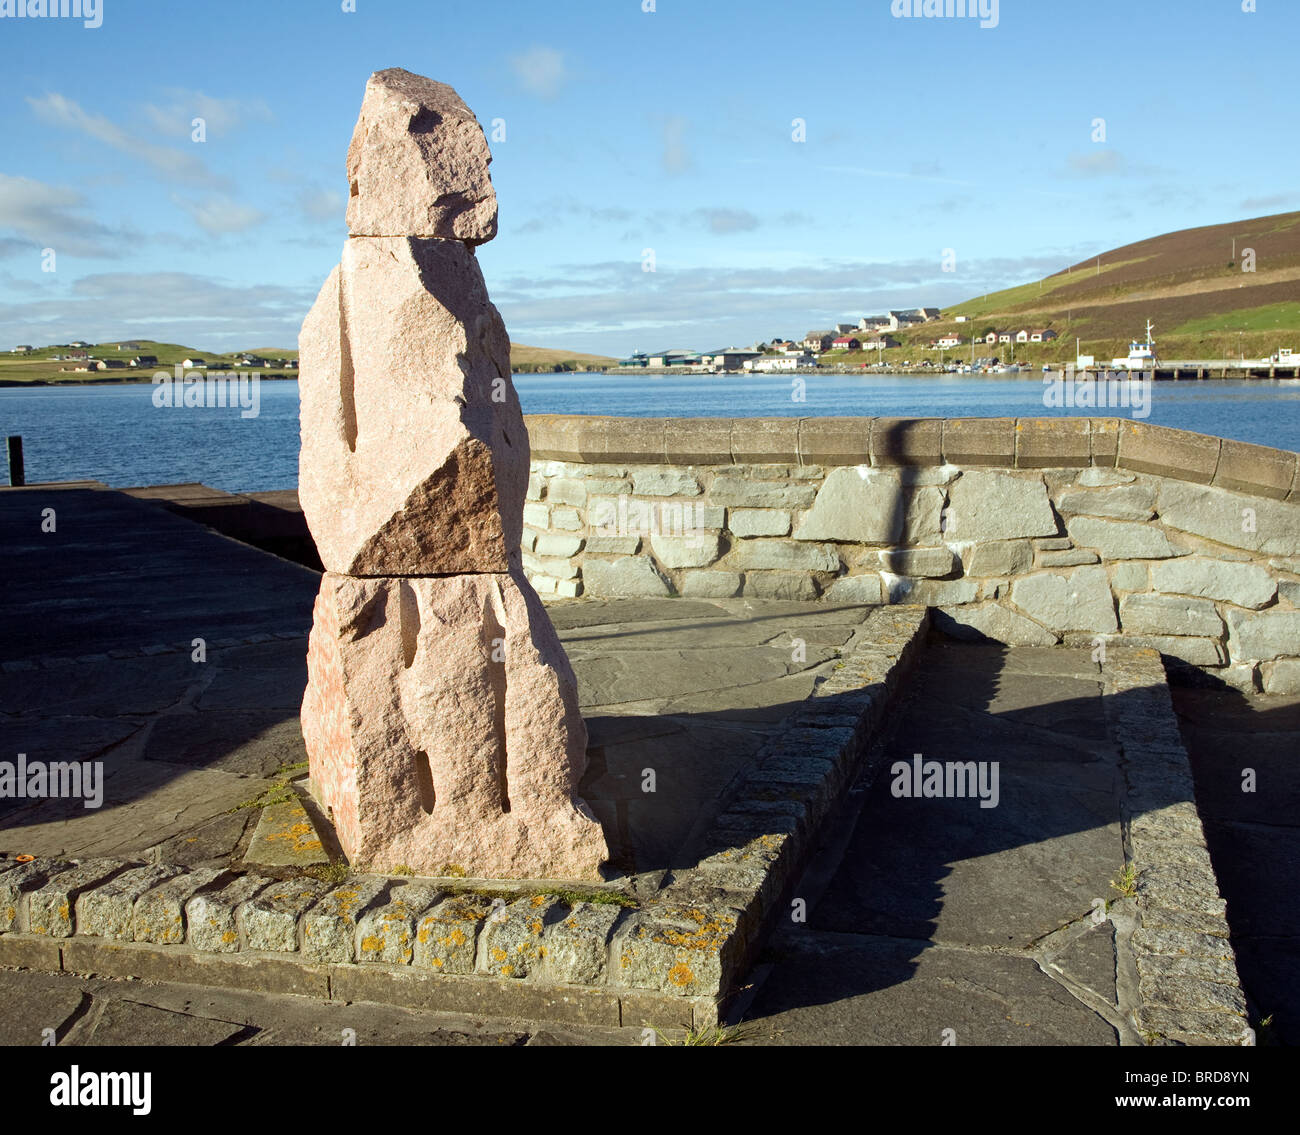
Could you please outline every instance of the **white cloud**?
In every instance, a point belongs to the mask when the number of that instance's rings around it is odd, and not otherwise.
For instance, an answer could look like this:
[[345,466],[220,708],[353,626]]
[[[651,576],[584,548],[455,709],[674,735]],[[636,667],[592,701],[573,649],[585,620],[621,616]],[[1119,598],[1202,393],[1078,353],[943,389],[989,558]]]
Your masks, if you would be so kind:
[[88,215],[84,198],[75,190],[27,178],[0,174],[0,230],[9,230],[18,237],[5,237],[0,244],[6,251],[0,255],[13,255],[29,246],[33,251],[52,246],[57,253],[85,257],[105,257],[113,255],[119,235]]
[[761,222],[757,216],[747,210],[731,208],[701,208],[693,211],[692,218],[702,223],[714,234],[726,234],[749,231],[758,228]]
[[212,187],[224,183],[193,153],[147,142],[127,132],[104,116],[88,112],[74,101],[54,92],[38,97],[28,96],[26,100],[40,121],[48,125],[79,131],[122,153],[143,162],[166,179],[182,183]]
[[322,189],[312,186],[301,189],[296,198],[298,206],[305,217],[312,222],[327,222],[334,221],[342,224],[345,218],[347,201],[342,192]]
[[194,117],[203,117],[208,137],[219,137],[231,133],[246,122],[253,121],[269,122],[274,118],[268,106],[261,100],[224,99],[207,95],[202,92],[180,88],[169,88],[163,92],[168,100],[165,105],[145,104],[144,109],[145,115],[157,131],[166,136],[187,140],[191,138]]
[[245,231],[263,222],[266,218],[266,214],[255,208],[237,201],[225,195],[214,195],[202,200],[194,200],[173,196],[173,201],[188,212],[197,224],[209,234],[222,235]]
[[1067,160],[1067,167],[1070,172],[1083,176],[1103,176],[1122,172],[1124,164],[1122,156],[1116,151],[1109,149],[1103,149],[1081,154],[1070,154]]
[[1300,196],[1292,191],[1263,196],[1245,198],[1240,204],[1240,208],[1247,211],[1264,210],[1286,210],[1300,202]]
[[684,172],[692,166],[691,156],[685,144],[685,134],[688,123],[684,117],[675,115],[665,121],[663,129],[663,142],[662,165],[666,172],[673,174]]
[[1070,255],[986,259],[964,263],[960,279],[942,272],[938,257],[908,261],[820,263],[784,269],[713,267],[677,270],[660,260],[656,273],[643,273],[638,259],[565,266],[553,275],[534,277],[513,276],[488,284],[513,336],[528,343],[547,338],[615,353],[629,349],[628,336],[701,345],[717,340],[748,342],[777,333],[800,334],[856,312],[862,315],[892,307],[950,304],[1057,271],[1072,262]]
[[44,343],[65,341],[71,335],[81,335],[95,342],[116,337],[149,338],[210,349],[233,349],[295,341],[302,321],[316,295],[316,287],[238,284],[186,273],[107,273],[81,277],[61,298],[43,297],[35,301],[0,304],[0,342]]
[[537,45],[510,58],[510,66],[521,86],[530,93],[545,99],[555,99],[569,78],[562,53],[550,47]]
[[1115,175],[1128,176],[1161,176],[1171,172],[1156,166],[1134,162],[1114,149],[1097,149],[1082,153],[1072,153],[1067,158],[1065,176],[1091,177]]

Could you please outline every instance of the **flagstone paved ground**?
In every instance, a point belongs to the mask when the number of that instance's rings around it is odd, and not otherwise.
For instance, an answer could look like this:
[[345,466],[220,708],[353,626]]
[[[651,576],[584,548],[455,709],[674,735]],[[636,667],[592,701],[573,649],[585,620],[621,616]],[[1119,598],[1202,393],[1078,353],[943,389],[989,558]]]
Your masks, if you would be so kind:
[[[851,795],[800,886],[807,917],[776,934],[759,966],[742,1036],[750,1043],[1110,1045],[1133,1042],[1122,1015],[1129,994],[1113,943],[1127,916],[1123,901],[1099,927],[1088,916],[1122,866],[1116,755],[1100,709],[1100,676],[1086,651],[978,646],[934,641],[894,722],[885,758],[998,762],[999,806],[981,810],[978,800],[898,798],[887,773]],[[88,490],[31,490],[0,494],[7,577],[0,628],[0,754],[105,761],[105,807],[85,810],[78,801],[0,801],[0,849],[10,853],[145,856],[164,862],[226,866],[244,856],[261,809],[245,807],[304,757],[297,719],[315,574],[121,494]],[[868,608],[799,603],[670,599],[559,603],[550,610],[578,675],[592,758],[582,790],[606,826],[620,868],[653,877],[673,867],[763,739],[861,639]],[[305,998],[0,970],[0,1043],[37,1044],[47,1028],[66,1044],[340,1044],[397,1044],[642,1043],[640,1030],[570,1029],[364,1005],[317,1004]],[[1276,1037],[1295,1041],[1297,745],[1299,702],[1190,691],[1178,698],[1248,993],[1277,1014]],[[1266,789],[1251,801],[1234,794],[1247,756]],[[56,506],[61,539],[40,532],[40,509]],[[654,771],[656,792],[642,791],[646,770]]]

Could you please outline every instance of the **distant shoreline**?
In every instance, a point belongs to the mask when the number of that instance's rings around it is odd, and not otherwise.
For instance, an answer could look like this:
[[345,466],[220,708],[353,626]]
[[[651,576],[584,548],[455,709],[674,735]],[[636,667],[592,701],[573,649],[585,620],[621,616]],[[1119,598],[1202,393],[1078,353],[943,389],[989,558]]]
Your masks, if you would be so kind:
[[[90,386],[95,387],[106,386],[149,385],[153,384],[153,373],[146,377],[101,379],[87,378],[17,380],[13,379],[0,379],[0,388],[62,387],[67,386]],[[267,381],[295,381],[298,375],[278,373],[271,374],[258,374],[259,379]],[[232,373],[225,370],[208,370],[195,368],[184,373],[188,375],[200,376]],[[251,370],[241,371],[237,368],[232,368],[238,373],[257,373]]]

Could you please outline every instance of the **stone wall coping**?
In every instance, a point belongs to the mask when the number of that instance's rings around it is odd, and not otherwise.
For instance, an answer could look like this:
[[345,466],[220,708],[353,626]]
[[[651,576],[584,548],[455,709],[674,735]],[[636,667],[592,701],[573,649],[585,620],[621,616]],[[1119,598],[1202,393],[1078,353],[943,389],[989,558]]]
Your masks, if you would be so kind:
[[571,415],[530,415],[525,418],[534,459],[584,463],[633,463],[707,466],[753,464],[992,467],[1026,469],[1099,467],[1127,469],[1279,500],[1300,501],[1300,454],[1125,418],[1103,417],[925,418],[816,417],[702,418],[654,418]]

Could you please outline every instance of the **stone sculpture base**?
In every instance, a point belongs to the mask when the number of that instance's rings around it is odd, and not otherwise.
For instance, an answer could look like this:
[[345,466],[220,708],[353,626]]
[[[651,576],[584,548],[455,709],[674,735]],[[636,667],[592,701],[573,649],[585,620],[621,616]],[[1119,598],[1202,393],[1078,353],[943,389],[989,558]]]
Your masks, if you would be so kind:
[[425,577],[352,577],[326,572],[315,605],[302,719],[315,795],[331,814],[340,843],[354,865],[381,871],[403,866],[427,875],[596,879],[608,852],[601,826],[572,793],[586,767],[586,730],[578,709],[576,679],[541,603],[519,567],[506,572]]

